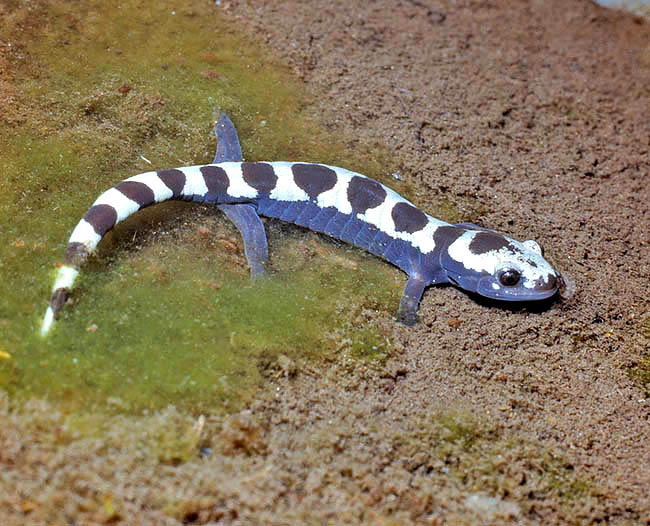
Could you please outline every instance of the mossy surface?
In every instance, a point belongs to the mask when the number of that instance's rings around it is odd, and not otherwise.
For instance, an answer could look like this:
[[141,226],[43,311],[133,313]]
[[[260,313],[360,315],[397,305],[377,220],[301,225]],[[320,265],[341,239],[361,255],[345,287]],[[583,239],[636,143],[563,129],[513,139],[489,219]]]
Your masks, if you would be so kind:
[[599,498],[601,490],[591,481],[576,474],[574,467],[562,454],[534,443],[509,434],[493,423],[479,422],[467,415],[459,412],[449,412],[420,418],[410,433],[401,433],[393,436],[393,446],[406,461],[424,472],[437,471],[455,478],[469,491],[492,495],[520,502],[527,513],[532,511],[538,502],[551,495],[558,498],[562,505],[568,509],[586,500]]
[[[401,415],[378,413],[367,419],[364,405],[341,406],[331,412],[338,425],[326,418],[287,432],[270,414],[244,410],[232,415],[191,416],[171,406],[147,415],[65,414],[53,404],[36,398],[24,404],[14,403],[0,390],[0,415],[7,424],[0,432],[5,444],[6,480],[16,480],[1,497],[9,518],[29,519],[30,524],[64,524],[68,515],[80,523],[101,524],[137,516],[140,524],[159,524],[162,517],[182,523],[215,523],[228,516],[247,523],[259,523],[272,512],[276,523],[323,524],[334,516],[339,524],[406,524],[485,524],[538,523],[540,516],[556,509],[555,499],[574,523],[591,523],[584,513],[603,499],[603,490],[581,476],[568,460],[537,443],[516,437],[493,421],[482,422],[458,411],[415,413],[405,420]],[[345,501],[331,509],[316,507],[304,495],[326,495],[334,489]],[[67,496],[65,507],[61,506],[62,495]]]
[[390,347],[378,328],[348,322],[366,308],[389,312],[396,309],[402,277],[398,271],[376,259],[292,227],[271,226],[271,279],[251,286],[238,232],[212,208],[178,203],[163,204],[134,215],[109,234],[81,274],[72,299],[50,339],[42,342],[36,335],[49,296],[55,269],[72,228],[99,193],[130,175],[149,170],[209,162],[214,154],[213,106],[228,111],[238,129],[246,159],[304,159],[342,165],[380,179],[392,170],[382,152],[350,152],[307,119],[301,109],[309,102],[287,68],[267,56],[249,39],[231,29],[210,2],[183,3],[129,1],[116,5],[87,0],[71,11],[66,2],[35,2],[24,9],[4,7],[2,27],[14,45],[4,49],[1,63],[8,95],[0,100],[0,194],[0,276],[0,386],[16,396],[42,396],[64,401],[70,410],[91,405],[129,412],[163,407],[172,402],[191,411],[240,405],[255,390],[269,356],[314,359],[348,347],[354,357],[374,359]]

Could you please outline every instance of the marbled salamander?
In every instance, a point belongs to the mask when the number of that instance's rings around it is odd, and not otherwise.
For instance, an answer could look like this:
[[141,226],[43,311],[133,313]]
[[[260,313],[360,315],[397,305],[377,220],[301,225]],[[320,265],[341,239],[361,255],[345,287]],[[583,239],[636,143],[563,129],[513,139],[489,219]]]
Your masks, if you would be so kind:
[[181,200],[215,204],[231,219],[242,234],[246,256],[254,278],[264,276],[268,252],[267,239],[260,215],[287,221],[328,235],[364,249],[392,263],[407,273],[408,278],[397,314],[398,319],[409,326],[415,323],[418,305],[426,287],[433,284],[449,283],[488,298],[507,301],[532,301],[550,298],[556,293],[561,282],[560,276],[543,258],[539,245],[533,241],[520,242],[490,230],[468,223],[452,225],[427,215],[391,189],[362,175],[342,168],[313,163],[293,162],[243,162],[237,133],[227,115],[222,113],[216,127],[218,142],[217,151],[213,164],[147,172],[128,178],[100,195],[73,230],[66,249],[64,264],[59,268],[50,302],[41,327],[41,334],[46,336],[66,299],[80,268],[105,234],[121,221],[142,208],[168,200]]

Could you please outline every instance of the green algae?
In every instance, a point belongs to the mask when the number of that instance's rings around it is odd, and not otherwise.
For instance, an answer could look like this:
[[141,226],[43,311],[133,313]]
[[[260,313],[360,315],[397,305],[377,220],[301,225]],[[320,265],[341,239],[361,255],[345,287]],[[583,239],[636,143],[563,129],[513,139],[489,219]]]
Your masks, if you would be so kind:
[[42,342],[36,335],[56,269],[71,229],[99,193],[128,176],[151,169],[208,162],[212,157],[215,141],[210,129],[215,107],[227,110],[238,128],[247,159],[309,159],[341,165],[384,179],[391,164],[384,152],[346,152],[342,143],[328,136],[303,113],[308,100],[286,66],[265,55],[258,45],[229,27],[213,4],[192,1],[179,8],[168,2],[147,3],[133,0],[116,6],[91,0],[79,3],[72,13],[67,2],[40,2],[28,17],[17,8],[6,16],[3,29],[14,39],[16,53],[4,56],[12,95],[0,101],[0,166],[2,170],[0,212],[3,227],[0,240],[0,350],[7,355],[0,360],[0,387],[19,397],[44,396],[63,402],[69,411],[90,406],[128,412],[161,408],[170,403],[197,413],[216,406],[233,409],[246,402],[262,379],[263,364],[271,356],[318,359],[332,352],[348,351],[353,358],[374,359],[389,352],[388,338],[360,314],[364,309],[390,313],[396,308],[402,277],[398,271],[364,254],[294,228],[269,225],[272,277],[262,283],[250,284],[238,232],[211,208],[174,203],[160,205],[134,215],[109,234],[80,276],[72,299],[50,339]]

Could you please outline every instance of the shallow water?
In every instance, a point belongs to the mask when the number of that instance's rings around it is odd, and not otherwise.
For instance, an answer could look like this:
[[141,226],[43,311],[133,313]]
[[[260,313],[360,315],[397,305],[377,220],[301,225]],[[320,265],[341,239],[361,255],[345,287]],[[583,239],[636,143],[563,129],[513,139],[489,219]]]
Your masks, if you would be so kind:
[[366,307],[390,313],[396,308],[402,273],[358,251],[339,246],[295,228],[271,227],[271,280],[251,286],[238,232],[211,208],[179,203],[160,205],[134,215],[105,237],[96,256],[82,272],[72,298],[48,341],[41,341],[36,334],[49,296],[55,270],[72,228],[101,191],[138,172],[211,161],[215,147],[211,127],[215,108],[227,109],[238,128],[246,159],[315,159],[377,175],[382,153],[372,152],[346,160],[344,146],[310,123],[302,111],[306,96],[286,68],[225,24],[216,6],[197,1],[177,10],[169,1],[146,6],[136,0],[113,6],[90,0],[69,13],[65,3],[49,3],[36,12],[13,10],[5,20],[13,51],[9,56],[13,96],[1,110],[0,167],[7,176],[1,180],[0,219],[3,225],[0,247],[0,387],[19,397],[42,396],[66,402],[67,410],[92,406],[130,412],[176,404],[194,412],[213,407],[234,408],[244,403],[263,377],[277,368],[278,356],[315,359],[339,350],[374,360],[390,346],[376,327],[357,328],[352,320]]

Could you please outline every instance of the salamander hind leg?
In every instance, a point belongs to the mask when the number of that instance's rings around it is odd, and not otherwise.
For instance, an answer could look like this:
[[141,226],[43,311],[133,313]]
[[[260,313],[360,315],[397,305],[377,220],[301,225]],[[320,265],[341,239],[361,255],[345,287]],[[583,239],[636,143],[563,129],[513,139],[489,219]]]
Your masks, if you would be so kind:
[[267,276],[266,265],[268,257],[268,244],[263,224],[255,208],[252,204],[245,203],[241,204],[223,204],[218,206],[235,225],[240,232],[243,239],[246,257],[251,271],[251,278],[255,280],[263,278]]
[[[266,265],[268,257],[268,244],[263,224],[254,206],[248,203],[239,204],[223,204],[218,206],[235,225],[242,235],[247,261],[251,270],[251,279],[256,280],[267,276]],[[215,133],[218,140],[214,163],[229,162],[241,162],[243,158],[242,152],[237,132],[232,122],[226,113],[221,112],[215,126]]]
[[235,162],[241,162],[243,158],[242,152],[237,132],[232,122],[226,113],[221,112],[215,126],[215,132],[218,142],[215,157],[212,163],[218,163],[230,161]]

